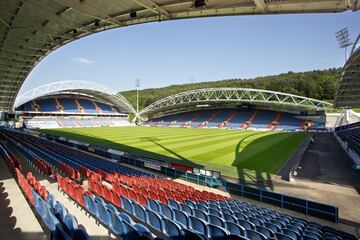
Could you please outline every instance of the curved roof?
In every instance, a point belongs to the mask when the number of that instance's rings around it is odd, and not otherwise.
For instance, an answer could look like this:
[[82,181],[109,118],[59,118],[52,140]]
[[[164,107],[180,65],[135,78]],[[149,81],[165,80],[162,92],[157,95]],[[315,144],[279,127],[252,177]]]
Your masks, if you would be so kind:
[[360,108],[360,33],[355,42],[351,51],[351,55],[345,64],[340,81],[338,84],[334,103],[335,107],[352,108]]
[[140,111],[139,115],[161,110],[173,109],[179,107],[196,104],[217,103],[230,103],[243,102],[257,104],[267,104],[288,106],[307,109],[322,110],[332,107],[332,104],[314,99],[291,94],[284,93],[266,90],[245,88],[208,88],[206,89],[200,89],[183,92],[166,97],[148,106],[141,111]]
[[17,97],[14,106],[16,108],[28,102],[41,97],[49,96],[64,93],[75,93],[85,94],[113,104],[115,106],[123,112],[136,112],[132,106],[122,95],[111,89],[106,86],[97,83],[85,81],[61,81],[48,84],[38,87],[23,94]]
[[17,94],[24,81],[30,72],[43,58],[56,49],[65,44],[85,36],[108,29],[150,22],[189,18],[215,16],[238,15],[271,14],[324,12],[339,12],[349,10],[358,10],[360,6],[359,0],[220,0],[119,0],[115,1],[93,0],[64,0],[60,1],[54,0],[1,0],[0,5],[0,109],[7,111],[12,109]]

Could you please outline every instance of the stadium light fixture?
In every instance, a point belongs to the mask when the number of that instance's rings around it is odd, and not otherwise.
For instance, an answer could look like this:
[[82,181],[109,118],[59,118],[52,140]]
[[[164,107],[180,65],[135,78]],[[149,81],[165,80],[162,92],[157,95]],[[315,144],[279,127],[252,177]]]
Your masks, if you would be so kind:
[[353,44],[351,41],[351,39],[347,27],[344,28],[335,33],[336,38],[339,44],[339,47],[345,49],[345,63],[347,59],[347,47]]

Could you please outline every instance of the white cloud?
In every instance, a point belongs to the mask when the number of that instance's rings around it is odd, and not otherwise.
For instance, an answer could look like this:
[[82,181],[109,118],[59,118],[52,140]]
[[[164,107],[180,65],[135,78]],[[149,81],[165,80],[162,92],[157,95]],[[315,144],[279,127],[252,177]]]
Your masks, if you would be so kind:
[[81,64],[91,64],[94,62],[86,58],[80,57],[78,58],[71,58],[71,61]]

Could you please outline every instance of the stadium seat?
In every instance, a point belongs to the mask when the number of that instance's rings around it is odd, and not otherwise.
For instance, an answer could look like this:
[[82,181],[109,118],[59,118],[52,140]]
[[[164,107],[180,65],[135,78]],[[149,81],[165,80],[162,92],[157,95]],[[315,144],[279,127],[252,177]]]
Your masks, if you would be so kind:
[[169,206],[162,203],[159,203],[160,207],[160,213],[169,219],[173,219],[173,212],[172,208],[169,207]]
[[111,217],[111,221],[109,225],[110,228],[115,235],[120,236],[122,235],[125,227],[122,219],[119,215],[112,212],[110,213]]
[[125,198],[121,196],[120,199],[122,209],[129,214],[132,214],[133,205],[131,201],[126,198]]
[[254,230],[248,229],[246,229],[245,232],[246,237],[252,240],[266,240],[267,238],[266,236]]
[[162,228],[162,232],[165,236],[170,238],[174,240],[181,240],[182,238],[182,228],[178,224],[171,220],[164,218],[161,221]]
[[223,219],[214,215],[210,214],[208,216],[208,222],[215,225],[220,227],[224,227],[225,223]]
[[275,237],[275,236],[274,232],[270,229],[263,226],[256,226],[255,228],[257,232],[261,233],[267,238]]
[[64,221],[63,221],[66,227],[69,231],[70,232],[72,232],[76,230],[77,228],[78,230],[78,224],[76,219],[73,215],[69,214],[67,214],[64,219]]
[[161,221],[162,217],[157,213],[156,212],[149,209],[147,209],[145,210],[146,216],[146,224],[150,226],[156,230],[160,232],[161,232]]
[[107,209],[106,206],[99,202],[97,202],[98,214],[97,216],[101,223],[102,223],[107,226],[109,226],[111,221],[111,217],[110,213]]
[[203,235],[207,235],[206,228],[206,222],[203,221],[203,220],[193,216],[189,216],[189,227],[190,229],[195,231]]
[[58,215],[58,218],[62,221],[64,221],[66,216],[67,214],[68,216],[68,212],[67,210],[62,204],[58,202],[59,203],[55,204],[54,208],[54,212],[57,217]]
[[91,239],[87,233],[86,232],[86,231],[81,228],[79,228],[75,230],[73,236],[73,240],[89,240]]
[[207,235],[209,239],[214,240],[219,240],[226,239],[230,234],[230,232],[223,228],[212,224],[208,224],[207,227]]
[[231,222],[225,222],[225,228],[233,235],[238,235],[245,236],[245,229],[244,227],[239,225],[239,224]]
[[194,240],[207,240],[207,237],[189,229],[184,228],[183,230],[182,228],[182,232],[183,238],[185,240],[189,239]]
[[182,226],[182,228],[187,228],[189,225],[188,214],[180,210],[174,209],[173,212],[173,220],[177,222],[178,224]]
[[136,203],[133,203],[133,210],[132,215],[137,219],[140,221],[144,222],[146,221],[146,217],[145,208],[142,206]]

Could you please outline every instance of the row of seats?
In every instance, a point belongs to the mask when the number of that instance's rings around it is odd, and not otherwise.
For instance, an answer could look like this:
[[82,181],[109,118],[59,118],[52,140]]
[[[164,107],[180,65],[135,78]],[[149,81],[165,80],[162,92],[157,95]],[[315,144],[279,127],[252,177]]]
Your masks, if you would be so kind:
[[[304,129],[305,121],[296,117],[296,114],[290,113],[265,110],[241,111],[237,109],[210,109],[208,110],[199,110],[183,113],[172,114],[160,117],[150,119],[144,122],[144,125],[153,126],[168,126],[183,127],[187,126],[196,127],[222,127],[239,129],[240,128],[246,129],[250,128],[257,129],[272,129],[289,130]],[[316,123],[308,126],[309,128],[320,129],[325,127],[324,123]]]
[[348,146],[352,149],[360,156],[360,122],[356,122],[356,123],[346,125],[335,128],[335,131],[338,137],[339,137],[343,140],[342,141],[346,142]]
[[154,175],[106,160],[97,156],[76,150],[65,146],[32,136],[17,132],[2,129],[4,130],[1,130],[19,151],[23,154],[25,158],[33,158],[34,154],[38,159],[40,158],[56,168],[59,163],[63,163],[77,170],[79,166],[84,167],[95,172],[100,170],[107,173],[117,172],[123,174],[143,176],[154,176]]
[[[183,202],[187,199],[189,199],[196,202],[200,200],[207,201],[211,199],[222,200],[229,199],[226,197],[213,193],[205,191],[201,191],[197,190],[192,187],[167,179],[163,179],[147,177],[127,176],[126,175],[120,176],[115,175],[112,179],[112,186],[115,191],[120,192],[126,197],[130,197],[133,190],[137,194],[142,194],[145,198],[149,197],[153,199],[159,200],[162,202],[167,203],[168,199],[175,199],[180,202]],[[120,184],[126,185],[132,189],[125,189],[118,185]]]
[[120,112],[115,107],[108,104],[81,98],[77,99],[70,97],[60,97],[58,98],[47,98],[35,100],[31,102],[26,103],[18,107],[16,111],[32,111],[55,112],[60,112],[81,113],[95,113],[110,114]]
[[[351,240],[356,238],[349,234],[321,225],[252,204],[232,199],[210,199],[217,196],[202,192],[194,191],[170,180],[161,179],[148,175],[111,174],[109,170],[104,178],[112,183],[112,189],[102,186],[103,176],[100,174],[92,176],[90,172],[89,188],[97,197],[101,196],[113,206],[120,206],[122,210],[132,216],[134,221],[141,223],[157,236],[175,239],[189,238],[187,234],[191,234],[199,239],[233,239],[240,235],[242,239],[279,239],[298,240],[305,239],[314,240],[327,239]],[[175,198],[154,199],[150,196],[150,192],[161,193],[165,198],[168,192],[172,193],[174,188],[178,193],[185,189],[190,193],[180,202]],[[86,202],[96,198],[87,199],[88,194],[84,193],[85,207],[96,213],[96,208]],[[204,199],[196,198],[191,200],[192,192],[209,197]],[[63,161],[67,148],[63,147],[62,152],[58,160]],[[36,147],[44,151],[46,143],[37,143]],[[108,214],[110,210],[99,212],[98,218]],[[52,148],[56,153],[61,151],[56,144]],[[75,151],[66,153],[70,155],[76,155]],[[46,154],[51,154],[51,150],[46,150]],[[37,140],[30,139],[32,144]],[[142,196],[141,201],[137,196]],[[82,165],[84,169],[88,165]],[[27,138],[22,136],[21,140]],[[116,201],[120,198],[120,203]],[[80,155],[85,153],[79,152]]]
[[20,170],[22,169],[22,165],[18,159],[9,151],[0,143],[0,154],[5,161],[9,168],[12,173],[14,174],[16,168]]
[[55,197],[51,194],[48,195],[46,199],[44,199],[33,190],[34,205],[37,213],[39,217],[40,215],[42,225],[46,227],[50,231],[51,235],[51,239],[58,240],[56,239],[72,240],[89,240],[90,238],[86,232],[85,228],[79,228],[76,218],[72,214],[68,213],[68,211],[61,202],[56,201]]

